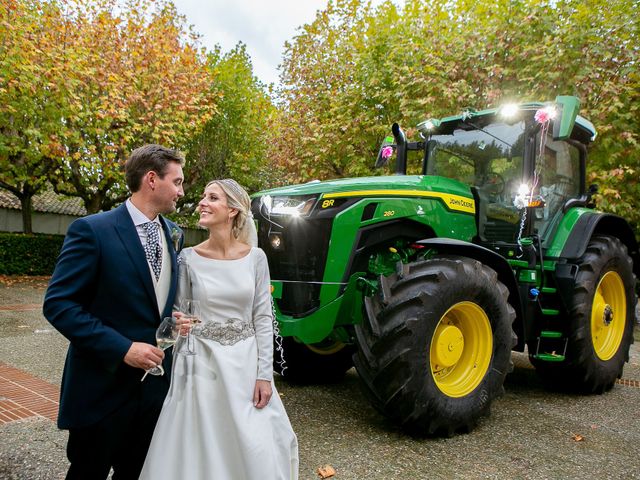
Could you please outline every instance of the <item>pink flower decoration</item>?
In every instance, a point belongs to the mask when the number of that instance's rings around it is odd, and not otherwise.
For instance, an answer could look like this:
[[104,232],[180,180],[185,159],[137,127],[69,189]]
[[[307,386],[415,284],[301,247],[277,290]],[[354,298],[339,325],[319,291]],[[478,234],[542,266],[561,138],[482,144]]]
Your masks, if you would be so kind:
[[555,110],[552,109],[548,107],[541,109],[537,110],[534,116],[535,121],[539,123],[543,124],[548,122],[555,117]]
[[381,154],[382,158],[386,160],[390,158],[393,154],[393,148],[390,146],[386,146],[382,148]]

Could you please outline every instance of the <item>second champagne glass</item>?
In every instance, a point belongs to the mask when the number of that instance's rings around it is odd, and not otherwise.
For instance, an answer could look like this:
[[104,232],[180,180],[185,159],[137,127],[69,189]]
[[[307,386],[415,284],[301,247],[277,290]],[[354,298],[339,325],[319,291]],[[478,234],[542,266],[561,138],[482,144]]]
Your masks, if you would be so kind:
[[186,351],[182,348],[179,353],[187,355],[195,355],[195,353],[191,329],[195,324],[200,323],[201,313],[201,308],[200,301],[192,299],[184,299],[181,303],[181,310],[184,315],[183,318],[188,319],[191,325],[187,333],[186,343],[187,347]]

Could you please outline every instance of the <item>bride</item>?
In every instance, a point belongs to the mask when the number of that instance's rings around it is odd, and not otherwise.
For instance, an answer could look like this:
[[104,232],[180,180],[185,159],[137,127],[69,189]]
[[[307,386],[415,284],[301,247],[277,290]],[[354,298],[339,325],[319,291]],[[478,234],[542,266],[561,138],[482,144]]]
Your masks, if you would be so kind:
[[[170,388],[157,424],[140,478],[157,480],[198,479],[232,480],[275,479],[298,479],[298,444],[283,405],[273,383],[272,357],[273,353],[272,313],[268,265],[264,252],[256,247],[257,239],[250,211],[250,199],[245,190],[233,179],[210,181],[197,208],[200,214],[199,224],[210,231],[209,239],[194,247],[184,249],[179,256],[180,269],[176,306],[184,299],[195,299],[201,303],[201,324],[193,328],[189,342],[180,339],[176,345]],[[192,347],[194,355],[186,355],[188,347]]]

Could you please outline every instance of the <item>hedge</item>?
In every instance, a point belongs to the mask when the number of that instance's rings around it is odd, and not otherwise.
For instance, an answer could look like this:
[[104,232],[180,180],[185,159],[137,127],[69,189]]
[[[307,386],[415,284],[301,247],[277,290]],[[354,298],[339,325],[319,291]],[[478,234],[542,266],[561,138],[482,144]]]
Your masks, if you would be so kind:
[[64,235],[29,234],[15,233],[0,233],[0,274],[17,275],[52,275],[64,239]]

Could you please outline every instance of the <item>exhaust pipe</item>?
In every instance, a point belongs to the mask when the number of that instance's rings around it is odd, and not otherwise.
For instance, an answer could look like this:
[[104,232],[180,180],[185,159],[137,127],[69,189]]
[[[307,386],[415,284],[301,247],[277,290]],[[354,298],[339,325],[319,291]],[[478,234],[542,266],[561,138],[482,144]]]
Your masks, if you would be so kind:
[[392,124],[392,132],[396,145],[396,168],[395,175],[406,175],[407,155],[406,142],[406,138],[405,134],[397,123]]

